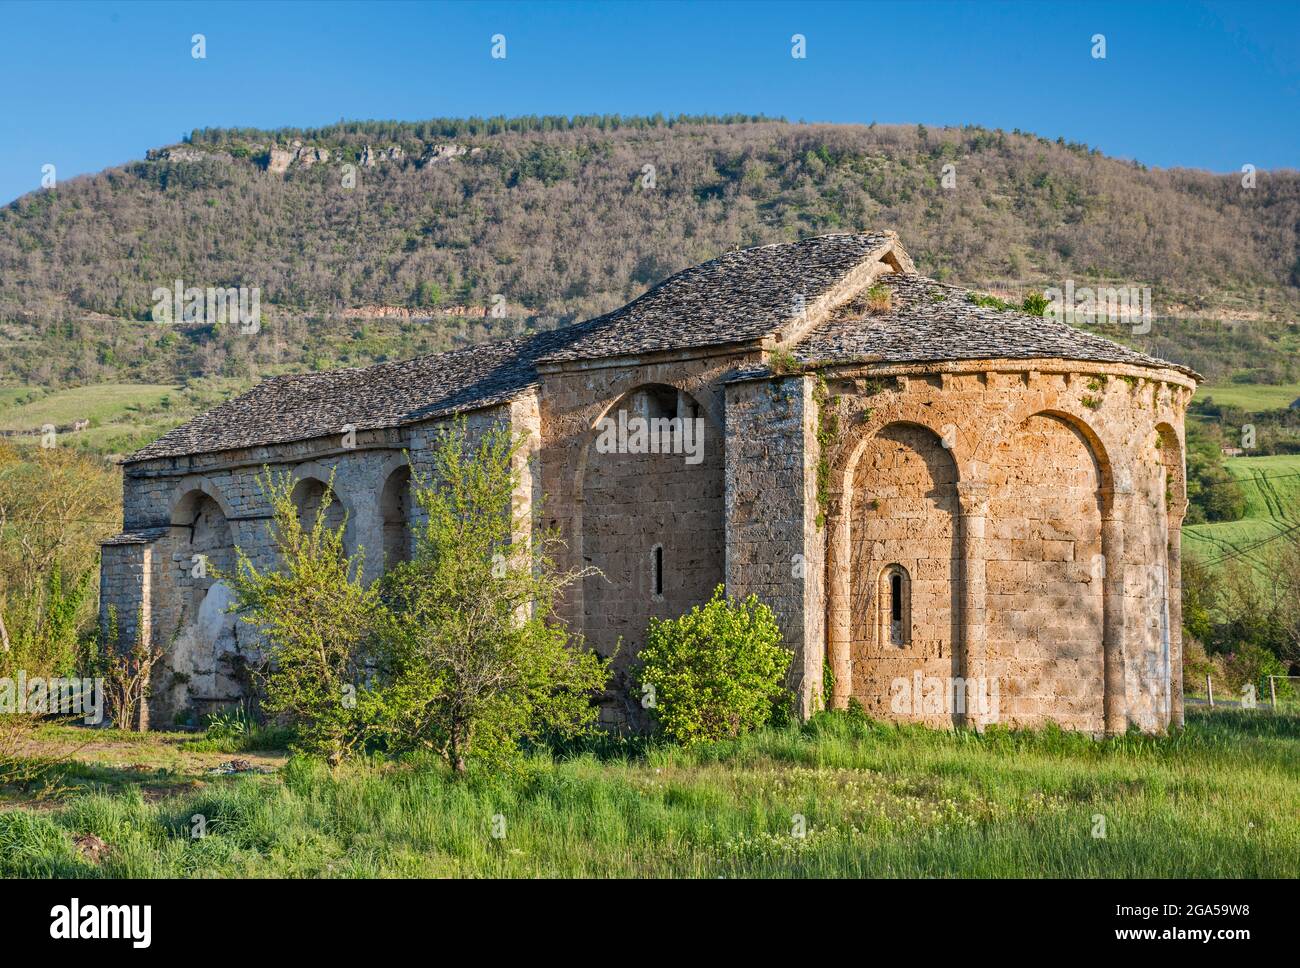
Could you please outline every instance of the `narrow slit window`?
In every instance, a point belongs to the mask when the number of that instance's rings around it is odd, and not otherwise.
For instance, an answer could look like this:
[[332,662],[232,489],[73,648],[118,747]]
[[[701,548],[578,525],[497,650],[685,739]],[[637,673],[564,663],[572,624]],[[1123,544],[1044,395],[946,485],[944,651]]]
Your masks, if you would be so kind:
[[897,564],[886,566],[881,575],[878,610],[880,631],[879,636],[880,642],[902,647],[909,644],[911,637],[911,597],[910,578],[905,568]]
[[652,574],[651,579],[652,595],[660,598],[663,594],[663,547],[656,545],[652,551]]

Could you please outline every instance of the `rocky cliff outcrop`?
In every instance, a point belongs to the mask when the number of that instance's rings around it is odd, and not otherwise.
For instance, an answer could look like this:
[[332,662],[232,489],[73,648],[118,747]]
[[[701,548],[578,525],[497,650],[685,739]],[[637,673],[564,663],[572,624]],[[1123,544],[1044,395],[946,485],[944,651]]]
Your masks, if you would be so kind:
[[289,167],[296,164],[302,167],[308,167],[314,164],[327,162],[331,156],[329,150],[324,148],[305,146],[299,141],[294,141],[288,148],[272,147],[268,151],[266,169],[273,173],[281,174],[287,171]]

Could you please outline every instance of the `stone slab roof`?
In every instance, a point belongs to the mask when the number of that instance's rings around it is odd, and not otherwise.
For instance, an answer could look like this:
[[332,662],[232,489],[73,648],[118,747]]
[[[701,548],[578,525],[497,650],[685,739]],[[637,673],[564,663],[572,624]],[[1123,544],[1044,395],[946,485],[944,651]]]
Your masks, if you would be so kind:
[[791,352],[803,364],[863,359],[883,363],[933,362],[981,359],[1063,359],[1167,368],[1199,378],[1199,374],[1187,367],[1150,357],[1056,319],[974,304],[971,291],[913,274],[889,274],[877,280],[890,291],[890,308],[875,313],[869,308],[865,294],[846,304],[794,345]]
[[163,536],[169,532],[169,527],[155,527],[126,531],[100,542],[103,546],[120,545],[126,545],[149,544],[158,538]]
[[[538,365],[753,342],[769,336],[794,341],[793,353],[805,363],[867,358],[889,363],[995,358],[1061,358],[1175,368],[1193,375],[1192,371],[1145,356],[1061,322],[973,305],[964,290],[918,276],[893,232],[831,235],[731,252],[677,274],[617,311],[564,328],[404,361],[273,378],[172,431],[124,459],[127,463],[301,441],[340,433],[346,424],[361,430],[388,428],[503,403],[539,382]],[[885,312],[873,315],[866,303],[866,290],[884,259],[896,270],[878,279],[892,292],[892,306]]]
[[484,407],[509,400],[537,382],[536,359],[582,334],[584,323],[562,329],[478,345],[444,353],[370,366],[272,378],[207,412],[128,456],[125,463],[306,440],[339,433],[347,423],[359,430],[381,429]]
[[545,362],[598,358],[701,347],[760,339],[790,324],[796,317],[797,297],[801,297],[806,312],[837,288],[854,269],[877,260],[898,241],[895,233],[837,234],[735,251],[676,274],[627,305],[591,321],[588,334],[544,358]]

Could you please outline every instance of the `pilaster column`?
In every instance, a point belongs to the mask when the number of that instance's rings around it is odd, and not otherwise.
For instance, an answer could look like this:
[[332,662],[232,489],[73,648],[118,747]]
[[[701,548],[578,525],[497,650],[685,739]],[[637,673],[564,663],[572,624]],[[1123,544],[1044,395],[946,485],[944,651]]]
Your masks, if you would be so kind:
[[[986,651],[987,596],[985,527],[988,514],[989,486],[984,482],[970,481],[957,483],[960,512],[961,579],[960,592],[961,675],[970,682],[984,675]],[[964,725],[978,727],[985,725],[978,710],[967,710],[963,718]]]
[[852,692],[851,623],[851,525],[842,494],[831,494],[827,527],[827,592],[828,596],[827,617],[828,660],[833,674],[832,706],[836,709],[846,709]]
[[1124,640],[1126,632],[1125,578],[1125,534],[1132,494],[1131,488],[1101,488],[1102,512],[1103,596],[1104,726],[1106,734],[1112,736],[1124,733],[1128,725],[1125,670]]
[[1186,500],[1172,502],[1168,511],[1167,528],[1167,578],[1166,582],[1167,612],[1169,627],[1169,653],[1170,671],[1169,694],[1170,726],[1182,727],[1184,723],[1183,686],[1183,658],[1181,594],[1181,528],[1188,505]]
[[753,593],[771,607],[795,660],[787,682],[797,697],[797,713],[805,719],[822,707],[823,670],[827,655],[825,620],[826,537],[819,521],[817,470],[819,458],[813,380],[801,375],[764,382],[746,382],[727,385],[725,418],[726,446],[726,585],[729,596],[741,598]]

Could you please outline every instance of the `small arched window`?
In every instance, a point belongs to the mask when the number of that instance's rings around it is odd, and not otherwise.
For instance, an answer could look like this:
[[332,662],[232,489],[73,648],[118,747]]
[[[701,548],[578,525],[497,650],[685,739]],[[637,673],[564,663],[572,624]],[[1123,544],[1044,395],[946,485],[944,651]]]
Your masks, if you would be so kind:
[[900,564],[890,564],[881,573],[879,599],[880,642],[900,647],[905,646],[910,642],[912,623],[911,619],[910,576]]
[[392,472],[387,479],[381,492],[380,507],[383,526],[383,546],[385,567],[390,568],[399,563],[410,560],[411,535],[409,522],[410,512],[410,465],[402,465]]

